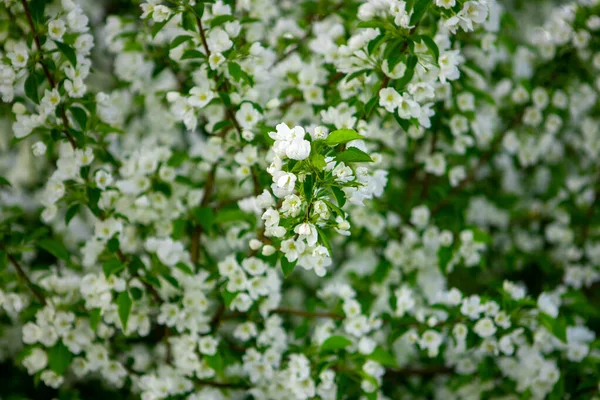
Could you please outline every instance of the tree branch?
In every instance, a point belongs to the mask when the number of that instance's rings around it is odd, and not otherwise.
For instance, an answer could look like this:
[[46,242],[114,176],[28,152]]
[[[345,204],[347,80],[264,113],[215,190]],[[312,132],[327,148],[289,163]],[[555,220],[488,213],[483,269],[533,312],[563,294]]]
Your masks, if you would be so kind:
[[43,305],[47,304],[46,300],[44,296],[35,286],[24,271],[19,263],[13,255],[7,253],[8,258],[15,268],[19,276],[24,282],[32,293]]

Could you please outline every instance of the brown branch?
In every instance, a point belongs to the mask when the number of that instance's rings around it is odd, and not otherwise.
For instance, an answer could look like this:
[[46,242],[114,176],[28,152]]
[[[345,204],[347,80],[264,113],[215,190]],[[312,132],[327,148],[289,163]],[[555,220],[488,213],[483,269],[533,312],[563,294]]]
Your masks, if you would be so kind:
[[[38,33],[35,27],[29,7],[26,0],[21,0],[29,26],[31,30],[33,37],[35,43],[39,53],[39,59],[38,61],[41,66],[46,77],[52,89],[56,88],[56,84],[49,70],[43,61],[43,57],[42,48],[39,40]],[[59,108],[61,116],[62,121],[64,126],[64,132],[67,139],[70,143],[73,148],[74,149],[78,148],[76,142],[72,136],[69,131],[69,125],[65,110],[62,104]]]
[[32,293],[43,305],[47,304],[46,300],[44,296],[35,286],[24,271],[19,263],[13,255],[7,253],[8,258],[15,268],[19,276],[24,282]]
[[224,303],[220,302],[217,310],[210,323],[211,327],[213,327],[213,331],[215,331],[218,327],[220,323],[226,309]]

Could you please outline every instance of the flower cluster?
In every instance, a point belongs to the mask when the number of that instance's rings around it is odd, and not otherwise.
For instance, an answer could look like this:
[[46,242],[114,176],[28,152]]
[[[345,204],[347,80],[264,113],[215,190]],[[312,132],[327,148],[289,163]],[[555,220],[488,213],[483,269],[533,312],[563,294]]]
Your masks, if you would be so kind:
[[1,398],[140,398],[144,400],[307,399],[600,399],[600,296],[600,182],[600,0],[575,0],[571,3],[541,0],[532,5],[506,0],[298,0],[145,0],[134,2],[103,2],[92,0],[0,0],[0,319],[0,363],[11,384],[0,387]]

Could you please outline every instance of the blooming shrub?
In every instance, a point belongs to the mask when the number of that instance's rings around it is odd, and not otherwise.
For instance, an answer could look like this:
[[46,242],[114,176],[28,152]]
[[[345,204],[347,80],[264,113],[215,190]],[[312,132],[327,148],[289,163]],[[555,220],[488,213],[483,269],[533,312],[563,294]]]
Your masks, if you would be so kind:
[[225,399],[598,399],[600,366],[600,213],[595,210],[600,200],[600,0],[580,0],[567,4],[537,2],[517,8],[499,0],[149,0],[145,1],[1,0],[0,5],[1,188],[0,255],[0,319],[2,374],[1,395],[7,398],[220,400]]

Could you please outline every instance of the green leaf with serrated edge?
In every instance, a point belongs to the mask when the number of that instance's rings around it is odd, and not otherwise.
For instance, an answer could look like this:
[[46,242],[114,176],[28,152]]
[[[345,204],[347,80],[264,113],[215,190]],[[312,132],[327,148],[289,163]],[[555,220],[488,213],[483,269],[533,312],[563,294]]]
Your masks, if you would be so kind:
[[344,349],[348,346],[352,345],[352,341],[344,336],[338,335],[334,335],[336,336],[332,336],[325,340],[321,346],[321,351],[328,351]]
[[370,156],[361,150],[355,147],[349,147],[344,151],[338,154],[335,158],[336,161],[341,162],[373,162]]
[[345,194],[340,188],[333,186],[332,185],[331,189],[338,204],[340,208],[344,206],[346,202],[346,198]]
[[56,257],[63,260],[67,261],[69,258],[69,251],[65,248],[63,244],[53,239],[44,239],[37,243],[41,248],[47,251]]
[[284,277],[288,277],[293,271],[297,263],[297,259],[293,262],[289,262],[285,256],[282,256],[280,259],[281,268],[284,275]]
[[64,43],[58,41],[54,41],[54,42],[62,54],[64,55],[74,68],[76,68],[77,64],[77,58],[75,50],[70,46]]
[[361,139],[364,137],[355,131],[351,129],[341,129],[331,132],[328,136],[324,141],[324,143],[330,146],[337,146],[335,145],[346,143],[353,140]]
[[116,274],[123,270],[125,268],[125,264],[119,260],[117,259],[112,259],[105,261],[103,264],[103,269],[105,277],[107,278],[114,274]]
[[125,290],[118,294],[117,301],[118,313],[124,332],[127,328],[127,325],[131,310],[132,306],[132,301],[127,290]]

